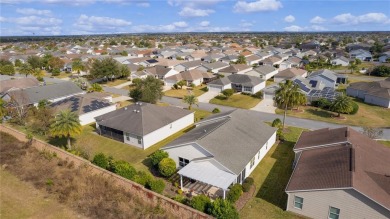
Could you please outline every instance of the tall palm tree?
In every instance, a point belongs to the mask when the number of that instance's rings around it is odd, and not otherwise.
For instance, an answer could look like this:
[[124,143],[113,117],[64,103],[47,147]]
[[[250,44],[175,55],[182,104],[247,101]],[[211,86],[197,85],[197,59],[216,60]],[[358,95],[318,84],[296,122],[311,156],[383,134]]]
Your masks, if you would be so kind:
[[340,114],[343,113],[350,113],[353,109],[353,103],[351,98],[345,95],[340,95],[334,100],[330,106],[330,110],[338,113],[338,117],[340,117]]
[[71,137],[81,133],[81,126],[78,115],[75,113],[68,110],[64,110],[66,111],[61,111],[55,118],[55,119],[54,123],[50,126],[52,135],[57,136],[63,136],[67,138],[68,149],[71,149]]
[[299,106],[304,104],[307,102],[306,97],[303,93],[300,92],[300,89],[298,85],[294,83],[290,80],[288,80],[284,83],[279,83],[280,89],[276,90],[274,100],[276,104],[279,108],[284,109],[283,125],[283,129],[285,125],[285,120],[287,112],[288,109],[294,107],[299,107]]
[[189,105],[188,109],[191,110],[192,105],[196,104],[194,105],[196,105],[198,104],[198,100],[196,96],[191,94],[192,95],[187,95],[183,97],[183,102],[188,104]]

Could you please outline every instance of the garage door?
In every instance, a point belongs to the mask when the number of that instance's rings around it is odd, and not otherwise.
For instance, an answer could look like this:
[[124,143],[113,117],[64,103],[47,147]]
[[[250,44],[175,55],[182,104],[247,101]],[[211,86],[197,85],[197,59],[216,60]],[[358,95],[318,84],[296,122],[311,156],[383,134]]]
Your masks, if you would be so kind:
[[217,92],[221,92],[222,90],[222,86],[210,85],[208,85],[209,92],[210,91]]

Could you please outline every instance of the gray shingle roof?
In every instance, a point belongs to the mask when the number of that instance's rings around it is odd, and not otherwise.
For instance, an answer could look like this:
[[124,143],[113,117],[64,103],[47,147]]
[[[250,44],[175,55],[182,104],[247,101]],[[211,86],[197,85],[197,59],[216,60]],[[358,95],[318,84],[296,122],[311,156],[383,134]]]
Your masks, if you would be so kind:
[[260,117],[258,113],[245,110],[237,109],[237,110],[215,115],[199,122],[195,128],[164,147],[170,147],[195,142],[208,151],[213,155],[214,159],[234,173],[238,175],[268,140],[275,133],[276,129],[269,126],[260,121]]
[[89,94],[79,95],[73,96],[57,102],[51,104],[50,106],[52,107],[57,111],[68,109],[80,115],[101,109],[107,107],[111,105],[106,99],[95,97],[97,96],[92,93],[87,93]]
[[307,78],[309,79],[316,76],[319,76],[331,82],[335,82],[337,81],[337,77],[336,73],[327,69],[321,69],[323,70],[316,71],[310,74],[311,75]]
[[244,86],[255,86],[265,81],[263,80],[258,77],[246,75],[238,74],[234,74],[226,77],[220,78],[211,82],[210,82],[207,84],[214,85],[226,85],[232,83],[236,84],[240,84]]
[[254,69],[257,72],[263,75],[266,75],[276,70],[277,69],[272,66],[268,65],[263,65],[261,66],[260,66]]
[[166,106],[158,106],[153,104],[143,103],[139,104],[135,104],[116,110],[95,118],[98,124],[115,129],[140,136],[143,136],[152,132],[177,120],[194,112],[182,109],[176,107]]

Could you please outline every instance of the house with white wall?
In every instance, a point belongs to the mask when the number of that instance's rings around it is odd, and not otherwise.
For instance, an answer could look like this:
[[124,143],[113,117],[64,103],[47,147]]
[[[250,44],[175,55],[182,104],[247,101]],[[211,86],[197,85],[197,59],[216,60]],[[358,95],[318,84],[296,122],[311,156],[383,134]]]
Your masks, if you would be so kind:
[[230,75],[226,77],[220,78],[212,81],[207,84],[209,91],[220,92],[221,92],[226,89],[233,89],[237,92],[241,92],[254,94],[261,90],[265,88],[266,84],[265,80],[261,79],[258,77],[246,75],[238,74],[233,74],[235,75]]
[[168,106],[160,106],[153,104],[138,102],[137,103],[102,115],[95,118],[96,122],[96,126],[99,134],[142,149],[145,149],[168,137],[189,126],[194,123],[194,112],[176,107]]
[[216,114],[197,123],[195,128],[185,134],[162,148],[176,163],[181,180],[181,186],[183,189],[183,178],[187,178],[205,183],[223,190],[224,197],[230,185],[237,183],[242,183],[252,172],[275,143],[276,139],[276,128],[271,127],[261,121],[257,112],[238,109],[232,111]]
[[267,80],[271,78],[278,73],[278,69],[270,65],[262,65],[258,67],[257,67],[246,73],[246,75],[255,76],[255,77],[259,77],[264,80]]

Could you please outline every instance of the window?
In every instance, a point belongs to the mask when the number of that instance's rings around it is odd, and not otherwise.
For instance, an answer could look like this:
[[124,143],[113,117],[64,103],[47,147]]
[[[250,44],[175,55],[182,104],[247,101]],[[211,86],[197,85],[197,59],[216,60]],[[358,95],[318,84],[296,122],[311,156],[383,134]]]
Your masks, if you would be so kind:
[[294,207],[298,209],[302,209],[303,205],[303,198],[296,196],[294,196]]
[[251,92],[252,91],[252,87],[250,87],[244,86],[244,92]]
[[329,219],[339,219],[340,211],[340,209],[333,207],[330,206],[329,211]]
[[137,137],[138,141],[138,144],[142,144],[142,137],[137,136],[139,137]]
[[129,141],[130,141],[130,137],[129,133],[126,133],[126,140]]
[[254,165],[255,161],[255,157],[254,156],[250,162],[250,167],[251,169]]
[[189,160],[181,157],[179,157],[179,166],[182,167],[183,167],[189,164]]
[[258,154],[258,159],[260,159],[260,152],[262,151],[259,151]]

